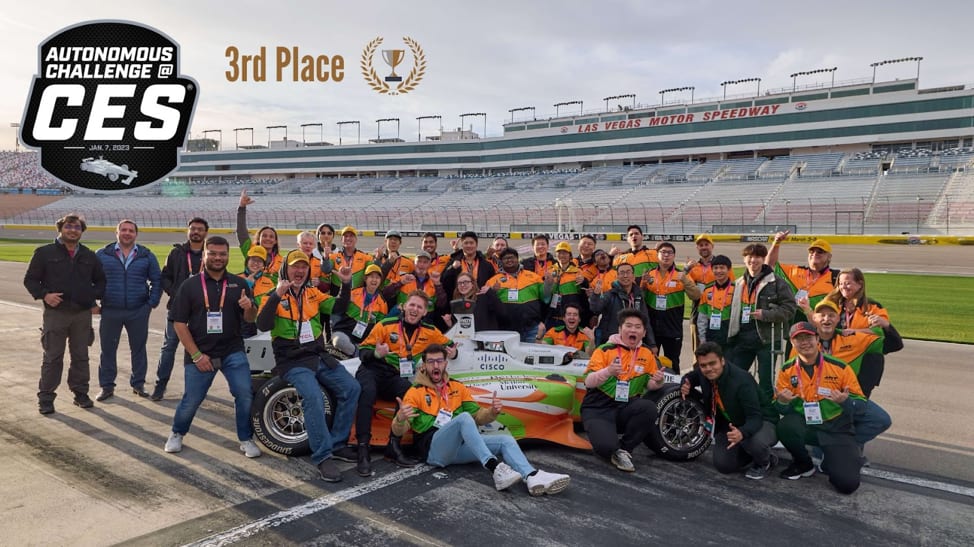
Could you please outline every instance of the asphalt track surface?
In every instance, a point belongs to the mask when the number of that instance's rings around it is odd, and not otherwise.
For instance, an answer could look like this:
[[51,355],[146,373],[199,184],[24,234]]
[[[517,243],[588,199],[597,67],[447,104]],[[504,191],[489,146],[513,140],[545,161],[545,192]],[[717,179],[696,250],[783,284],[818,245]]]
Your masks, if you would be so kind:
[[[904,351],[888,356],[886,374],[873,398],[893,416],[894,427],[866,447],[872,466],[864,470],[863,486],[851,497],[835,493],[822,475],[793,482],[773,476],[752,482],[739,475],[719,475],[710,464],[710,452],[690,463],[670,463],[641,446],[635,453],[636,474],[623,474],[589,453],[542,443],[525,444],[526,455],[537,467],[572,475],[571,488],[556,496],[532,499],[521,484],[498,494],[487,473],[476,465],[399,470],[372,452],[377,475],[369,480],[356,477],[351,464],[340,464],[346,479],[337,485],[321,482],[307,458],[286,458],[266,451],[260,459],[248,460],[238,450],[232,427],[232,400],[223,380],[216,380],[179,455],[162,451],[182,388],[182,375],[175,373],[165,400],[156,404],[126,392],[128,354],[124,337],[119,354],[119,380],[115,398],[86,411],[70,404],[70,394],[62,383],[56,414],[44,418],[36,412],[36,385],[41,354],[38,335],[42,311],[21,286],[24,264],[0,263],[0,384],[7,409],[0,418],[4,465],[0,466],[0,509],[5,525],[3,545],[179,545],[183,544],[306,545],[636,545],[655,540],[675,544],[791,544],[972,545],[974,536],[974,432],[968,417],[974,414],[974,370],[969,363],[970,346],[908,340]],[[836,262],[852,256],[863,269],[970,273],[973,269],[969,248],[945,247],[863,248],[835,248]],[[161,339],[164,313],[153,312],[149,337],[150,383]],[[802,260],[804,250],[792,245],[782,253],[785,261]],[[90,352],[94,377],[99,349],[97,341]],[[720,248],[734,258],[737,249]]]

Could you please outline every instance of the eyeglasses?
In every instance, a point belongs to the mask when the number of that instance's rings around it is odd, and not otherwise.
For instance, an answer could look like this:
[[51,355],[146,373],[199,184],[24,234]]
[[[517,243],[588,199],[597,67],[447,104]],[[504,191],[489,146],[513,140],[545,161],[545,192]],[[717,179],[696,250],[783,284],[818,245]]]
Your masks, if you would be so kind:
[[447,360],[446,358],[427,358],[426,360],[425,358],[425,363],[432,365],[439,365],[444,364],[448,361]]
[[472,281],[468,280],[459,280],[458,282],[457,280],[457,285],[468,285],[472,284]]
[[319,235],[334,235],[334,232],[326,231],[321,231],[323,232],[319,232]]
[[65,224],[62,226],[62,230],[66,229],[69,230],[82,230],[82,225],[80,224],[75,223],[71,223],[69,224]]

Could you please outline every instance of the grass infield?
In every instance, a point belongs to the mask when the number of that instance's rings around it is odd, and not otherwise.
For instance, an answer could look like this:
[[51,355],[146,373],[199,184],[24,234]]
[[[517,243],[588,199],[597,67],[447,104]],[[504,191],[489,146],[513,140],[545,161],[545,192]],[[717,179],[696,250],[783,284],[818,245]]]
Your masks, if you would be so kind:
[[[974,329],[969,328],[974,322],[974,307],[961,304],[965,302],[974,302],[974,277],[936,276],[878,273],[866,273],[867,295],[888,308],[891,319],[899,332],[906,338],[961,343],[974,344]],[[0,261],[28,263],[35,247],[50,240],[31,241],[0,239]],[[237,274],[243,270],[243,256],[233,247],[228,270]],[[148,244],[149,248],[154,252],[162,265],[172,246],[165,244]],[[86,246],[96,250],[108,243],[85,241]]]

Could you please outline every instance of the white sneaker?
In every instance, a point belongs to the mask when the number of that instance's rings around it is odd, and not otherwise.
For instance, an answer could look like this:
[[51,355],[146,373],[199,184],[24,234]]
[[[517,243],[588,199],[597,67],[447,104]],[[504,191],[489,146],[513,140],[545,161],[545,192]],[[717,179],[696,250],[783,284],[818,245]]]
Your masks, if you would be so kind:
[[244,453],[246,457],[251,458],[256,458],[261,456],[262,452],[252,439],[250,439],[245,441],[241,441],[240,446],[240,450]]
[[176,453],[182,451],[182,445],[183,435],[178,433],[172,432],[169,437],[166,443],[164,448],[165,452],[170,453]]
[[631,454],[627,451],[622,449],[618,449],[611,455],[611,463],[617,467],[620,470],[628,472],[634,472],[635,470],[632,460]]
[[505,463],[502,462],[497,464],[493,473],[493,477],[495,484],[495,488],[499,491],[504,490],[521,481],[522,479],[521,475]]
[[529,475],[526,481],[530,495],[535,496],[540,496],[546,494],[552,495],[560,492],[567,488],[570,482],[570,476],[563,474],[548,473],[539,469],[534,475]]

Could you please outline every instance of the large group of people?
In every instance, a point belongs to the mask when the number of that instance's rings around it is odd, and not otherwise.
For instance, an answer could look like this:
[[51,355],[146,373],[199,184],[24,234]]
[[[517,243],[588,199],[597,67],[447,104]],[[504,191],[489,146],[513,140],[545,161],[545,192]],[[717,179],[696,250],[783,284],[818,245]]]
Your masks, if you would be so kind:
[[[699,257],[677,265],[675,244],[664,240],[647,248],[640,225],[627,227],[628,248],[598,249],[595,236],[581,236],[574,251],[568,242],[557,242],[551,255],[548,236],[534,236],[528,258],[498,237],[482,252],[476,232],[462,232],[448,253],[438,253],[438,236],[427,232],[415,257],[401,254],[402,234],[390,230],[374,253],[359,250],[357,229],[326,224],[297,236],[295,249],[287,252],[274,227],[247,228],[247,208],[255,201],[243,191],[238,205],[236,234],[246,268],[237,275],[227,271],[232,245],[223,237],[209,235],[206,219],[194,218],[187,223],[187,241],[174,245],[162,268],[150,249],[136,243],[138,225],[125,218],[116,226],[116,240],[94,253],[79,242],[86,227],[83,217],[73,213],[57,221],[58,239],[36,250],[23,281],[33,297],[44,300],[43,361],[38,392],[39,413],[51,414],[62,374],[65,343],[70,347],[69,387],[78,406],[90,408],[88,347],[93,340],[92,314],[100,313],[99,402],[115,396],[119,337],[125,327],[133,356],[129,384],[136,395],[162,401],[170,380],[178,344],[182,343],[185,385],[164,451],[177,453],[218,371],[224,375],[233,396],[240,449],[248,458],[261,456],[249,418],[253,394],[243,339],[259,331],[270,332],[277,373],[299,392],[313,462],[326,482],[343,479],[335,460],[354,463],[357,475],[371,477],[372,410],[378,398],[398,402],[384,456],[401,467],[478,462],[490,472],[499,491],[523,480],[532,495],[555,494],[569,486],[569,476],[534,469],[511,438],[479,435],[475,426],[493,421],[504,407],[495,396],[489,407],[479,408],[461,382],[450,379],[446,365],[457,356],[456,345],[445,334],[456,321],[450,301],[464,300],[479,329],[515,331],[523,342],[566,345],[588,360],[579,414],[595,454],[620,470],[634,472],[633,449],[645,440],[656,418],[656,405],[647,396],[665,385],[665,368],[682,377],[683,397],[698,389],[706,412],[715,468],[724,473],[744,471],[748,479],[764,479],[779,462],[772,449],[779,441],[793,460],[780,476],[794,480],[822,470],[840,493],[857,489],[864,445],[890,426],[890,416],[869,398],[882,377],[885,355],[903,345],[884,308],[866,297],[864,276],[856,267],[840,271],[831,267],[831,245],[821,238],[809,245],[807,265],[779,264],[778,247],[790,234],[775,233],[773,246],[751,243],[742,251],[743,274],[735,278],[732,259],[715,251],[714,238],[704,233],[694,241]],[[169,296],[166,328],[152,392],[148,392],[146,344],[149,314],[160,302],[163,291]],[[681,359],[686,306],[690,303],[693,366]],[[361,360],[354,378],[326,348],[329,344]],[[334,421],[328,427],[321,388],[335,397]],[[413,452],[402,447],[402,436],[412,430]],[[749,371],[757,361],[757,380]]]

